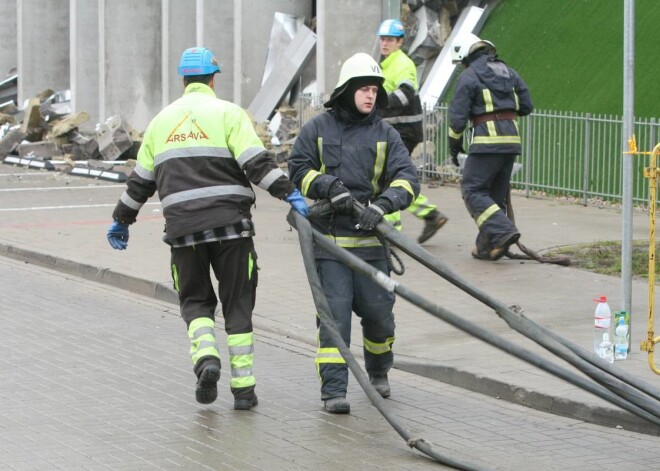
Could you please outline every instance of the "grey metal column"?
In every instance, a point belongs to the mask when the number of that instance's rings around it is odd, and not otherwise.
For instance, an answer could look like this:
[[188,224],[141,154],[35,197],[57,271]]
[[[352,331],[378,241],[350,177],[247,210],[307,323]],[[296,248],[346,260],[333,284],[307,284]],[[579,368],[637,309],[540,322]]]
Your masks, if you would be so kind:
[[[622,178],[623,200],[622,255],[622,270],[621,274],[622,284],[622,296],[621,309],[631,314],[631,325],[632,323],[631,303],[632,297],[632,231],[633,227],[632,220],[633,156],[624,153],[622,159],[623,165]],[[627,139],[634,135],[634,64],[635,0],[624,0],[624,18],[623,93],[623,107],[622,146],[623,152],[628,151]]]
[[0,47],[0,81],[6,78],[11,69],[17,69],[17,0],[0,0],[0,9],[3,13],[0,17],[0,24],[1,40],[2,47]]
[[39,92],[49,88],[55,91],[70,88],[69,64],[69,6],[66,2],[63,7],[60,2],[37,0],[17,0],[17,35],[18,101],[20,105],[26,98],[34,96]]
[[162,63],[161,70],[163,85],[162,105],[165,106],[181,96],[183,92],[182,78],[178,75],[177,68],[182,53],[186,48],[197,46],[196,29],[196,8],[197,0],[163,0],[162,39]]
[[98,1],[80,0],[70,0],[70,81],[72,108],[75,112],[87,112],[91,118],[80,126],[83,131],[92,132],[99,119],[99,58]]
[[105,118],[115,115],[121,115],[129,125],[139,130],[144,130],[149,122],[162,106],[161,93],[161,0],[142,0],[138,2],[131,0],[104,0],[104,12],[103,40],[105,60],[104,80]]
[[316,66],[318,89],[320,93],[330,93],[337,82],[342,63],[349,57],[358,52],[370,53],[372,49],[381,17],[373,0],[317,0],[317,62]]
[[[233,99],[234,85],[234,25],[235,21],[234,10],[234,0],[215,0],[211,1],[203,1],[203,10],[200,16],[198,10],[198,21],[202,22],[197,24],[198,38],[202,40],[197,46],[203,46],[212,50],[220,65],[221,73],[215,78],[215,91],[217,96],[222,99],[231,101]],[[254,35],[266,33],[254,31]]]

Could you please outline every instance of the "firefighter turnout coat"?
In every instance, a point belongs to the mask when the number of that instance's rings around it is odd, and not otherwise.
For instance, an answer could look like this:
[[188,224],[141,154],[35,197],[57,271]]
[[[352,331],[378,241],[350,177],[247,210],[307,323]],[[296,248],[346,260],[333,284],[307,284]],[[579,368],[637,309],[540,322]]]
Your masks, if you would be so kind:
[[[288,162],[291,179],[306,197],[316,200],[327,197],[328,189],[335,180],[339,179],[357,201],[365,205],[377,198],[387,198],[394,211],[407,208],[419,193],[419,186],[414,165],[396,130],[373,112],[360,121],[353,121],[336,107],[316,116],[303,127],[295,143]],[[312,224],[317,230],[334,238],[337,244],[352,251],[364,260],[386,259],[384,249],[373,232],[355,229],[356,221],[347,215],[338,215],[328,220],[313,220]],[[328,253],[316,252],[317,258],[332,258]]]
[[532,112],[533,106],[527,85],[517,72],[493,55],[483,55],[473,60],[458,78],[453,98],[449,108],[449,137],[461,139],[469,119],[473,119],[473,127],[469,142],[469,154],[485,153],[490,154],[521,154],[521,141],[515,116],[525,116]]

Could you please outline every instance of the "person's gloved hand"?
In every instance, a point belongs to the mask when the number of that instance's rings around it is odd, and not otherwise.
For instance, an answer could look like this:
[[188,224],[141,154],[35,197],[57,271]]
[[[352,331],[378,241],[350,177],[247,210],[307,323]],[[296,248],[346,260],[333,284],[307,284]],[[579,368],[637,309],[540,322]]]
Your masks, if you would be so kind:
[[376,226],[382,219],[385,213],[385,211],[378,205],[373,203],[365,208],[360,215],[358,219],[358,223],[359,229],[368,231],[373,230]]
[[129,229],[127,224],[123,224],[118,221],[114,221],[111,225],[107,232],[107,238],[109,243],[113,249],[119,250],[123,250],[127,248],[127,244],[129,237]]
[[309,208],[304,198],[297,188],[284,198],[290,204],[292,208],[303,216],[307,217],[309,213]]
[[460,153],[465,153],[463,146],[463,142],[461,138],[456,138],[448,137],[448,143],[449,149],[453,164],[458,167],[459,166],[458,155]]
[[332,183],[328,191],[328,197],[334,210],[340,214],[351,215],[353,210],[353,199],[351,194],[347,188],[343,184],[340,180],[337,180]]

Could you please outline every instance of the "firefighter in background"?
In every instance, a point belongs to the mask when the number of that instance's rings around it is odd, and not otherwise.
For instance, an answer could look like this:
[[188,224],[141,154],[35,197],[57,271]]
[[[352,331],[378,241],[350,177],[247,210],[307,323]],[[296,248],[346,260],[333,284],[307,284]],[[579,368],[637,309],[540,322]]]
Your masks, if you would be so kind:
[[[381,24],[378,30],[381,58],[380,64],[385,80],[383,86],[388,94],[388,104],[381,112],[381,116],[398,131],[405,146],[411,155],[413,150],[423,139],[422,107],[418,91],[419,87],[416,67],[412,60],[401,50],[404,38],[404,28],[402,22],[396,19],[388,19]],[[446,216],[438,210],[437,206],[431,203],[424,195],[420,194],[416,200],[407,209],[418,218],[424,220],[424,228],[418,239],[418,243],[423,243],[432,237],[448,220]],[[396,213],[387,219],[400,229],[400,214]]]
[[519,231],[507,216],[506,202],[514,161],[521,152],[521,140],[516,118],[533,112],[531,96],[526,84],[517,72],[498,58],[494,44],[469,33],[453,42],[451,51],[453,63],[462,63],[465,69],[457,79],[453,98],[449,108],[448,142],[453,164],[459,166],[458,154],[463,152],[463,136],[468,120],[472,123],[468,156],[464,165],[461,186],[462,195],[468,211],[476,223],[479,230],[472,256],[482,260],[497,260],[507,253],[509,247],[520,239]]
[[[342,66],[338,82],[329,100],[324,106],[330,109],[315,117],[303,126],[288,159],[290,178],[308,199],[329,199],[334,210],[327,219],[315,219],[311,221],[314,228],[332,239],[339,245],[386,274],[390,272],[384,248],[373,230],[384,215],[406,208],[418,195],[419,187],[415,168],[398,132],[378,116],[378,107],[387,104],[387,95],[382,86],[384,80],[378,64],[369,54],[358,53],[346,60]],[[387,374],[393,363],[392,347],[395,327],[393,311],[395,296],[369,278],[354,271],[315,245],[315,258],[321,283],[334,319],[346,345],[350,345],[352,310],[361,319],[365,368],[374,387],[384,397],[391,396]],[[348,368],[337,347],[331,340],[326,327],[317,317],[318,337],[319,341],[316,362],[321,382],[321,398],[327,411],[338,414],[350,412],[350,404],[346,397],[348,378]],[[353,219],[353,198],[366,206],[358,219]]]
[[137,164],[127,181],[127,187],[113,211],[113,220],[106,237],[113,249],[126,250],[129,234],[129,225],[135,223],[139,210],[157,190],[162,205],[165,224],[164,242],[171,246],[171,270],[175,288],[179,296],[181,315],[187,326],[193,369],[197,377],[196,400],[205,405],[217,399],[217,383],[220,377],[221,362],[215,335],[215,313],[218,301],[210,274],[211,268],[218,283],[218,291],[225,323],[231,371],[230,387],[234,397],[234,410],[248,410],[257,404],[253,366],[253,334],[252,317],[257,285],[257,257],[253,243],[254,229],[250,209],[256,200],[250,181],[269,192],[273,197],[284,199],[303,215],[309,213],[305,200],[265,149],[246,113],[237,105],[217,98],[214,92],[215,74],[221,70],[211,51],[198,47],[183,51],[178,70],[185,88],[183,96],[162,110],[148,125],[137,159]]

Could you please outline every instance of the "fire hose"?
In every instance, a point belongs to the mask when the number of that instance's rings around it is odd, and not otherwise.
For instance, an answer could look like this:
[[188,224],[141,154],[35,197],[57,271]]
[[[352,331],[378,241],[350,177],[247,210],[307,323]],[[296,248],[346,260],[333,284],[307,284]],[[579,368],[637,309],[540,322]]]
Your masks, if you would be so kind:
[[[608,363],[573,343],[559,336],[511,309],[461,278],[438,260],[430,253],[386,222],[380,222],[376,228],[376,232],[398,248],[457,287],[493,309],[510,327],[529,338],[582,371],[594,380],[595,384],[565,369],[548,362],[543,358],[464,320],[458,316],[422,298],[346,251],[339,248],[330,240],[314,232],[314,241],[324,249],[332,253],[350,267],[372,278],[383,285],[431,314],[519,358],[596,395],[656,425],[660,425],[660,391],[653,386]],[[312,207],[312,218],[317,209],[323,211],[329,203],[323,202]],[[354,213],[359,215],[364,207],[355,202]],[[382,281],[383,276],[389,281]]]

